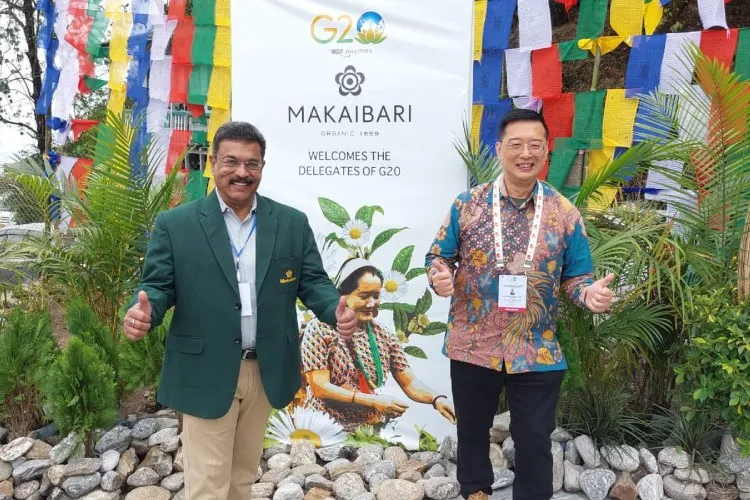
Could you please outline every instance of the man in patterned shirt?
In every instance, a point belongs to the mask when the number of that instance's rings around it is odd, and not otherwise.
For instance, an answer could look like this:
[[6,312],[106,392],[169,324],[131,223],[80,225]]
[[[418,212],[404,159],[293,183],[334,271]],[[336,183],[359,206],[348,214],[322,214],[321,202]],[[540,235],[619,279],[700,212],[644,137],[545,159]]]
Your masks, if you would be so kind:
[[501,122],[496,151],[504,171],[495,182],[478,186],[456,198],[425,260],[431,286],[439,296],[452,298],[444,351],[451,360],[452,387],[457,419],[458,447],[458,479],[464,499],[485,500],[492,491],[493,473],[489,455],[489,432],[503,386],[511,416],[510,432],[516,446],[513,500],[547,500],[553,495],[550,433],[555,429],[555,409],[567,364],[555,335],[560,288],[579,306],[600,314],[610,307],[614,295],[607,287],[613,276],[594,282],[592,261],[582,218],[573,205],[550,185],[536,180],[547,159],[548,130],[540,113],[520,109],[509,112]]

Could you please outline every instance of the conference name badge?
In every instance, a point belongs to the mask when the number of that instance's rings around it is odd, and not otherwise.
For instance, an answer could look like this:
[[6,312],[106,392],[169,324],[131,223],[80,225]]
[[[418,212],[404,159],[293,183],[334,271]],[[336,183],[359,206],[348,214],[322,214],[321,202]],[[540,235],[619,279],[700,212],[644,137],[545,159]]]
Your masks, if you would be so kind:
[[523,275],[499,275],[498,309],[507,312],[525,312],[527,307],[527,276]]

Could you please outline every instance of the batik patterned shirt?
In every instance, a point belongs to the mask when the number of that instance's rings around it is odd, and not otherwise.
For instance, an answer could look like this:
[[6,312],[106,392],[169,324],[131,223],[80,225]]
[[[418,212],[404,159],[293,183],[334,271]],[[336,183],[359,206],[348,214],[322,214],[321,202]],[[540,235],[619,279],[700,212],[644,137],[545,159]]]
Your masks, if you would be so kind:
[[[454,294],[451,301],[444,351],[449,358],[499,370],[504,366],[508,373],[561,370],[567,369],[567,364],[556,336],[556,320],[561,286],[574,303],[582,307],[582,293],[585,287],[593,283],[593,265],[581,215],[571,202],[546,183],[542,183],[544,200],[541,228],[532,266],[527,272],[528,282],[527,309],[523,312],[505,312],[498,309],[498,291],[500,271],[497,266],[493,228],[493,183],[478,186],[458,196],[454,202],[426,258],[427,269],[436,258],[442,259],[454,272]],[[502,273],[522,275],[535,207],[536,185],[530,198],[519,206],[509,197],[501,179],[500,206],[506,267]]]
[[[335,328],[314,318],[306,327],[301,344],[302,366],[305,373],[317,370],[329,370],[331,384],[350,390],[373,393],[379,391],[363,387],[361,372],[355,358],[360,358],[368,378],[373,381],[377,380],[377,373],[366,330],[359,326],[350,340],[342,340]],[[305,405],[327,413],[349,433],[362,425],[374,425],[384,422],[384,416],[374,409],[355,403],[341,403],[324,400],[315,396],[309,386]],[[410,367],[402,346],[398,339],[378,323],[372,321],[371,326],[382,364],[383,384],[387,379],[389,372],[394,374],[404,371]]]

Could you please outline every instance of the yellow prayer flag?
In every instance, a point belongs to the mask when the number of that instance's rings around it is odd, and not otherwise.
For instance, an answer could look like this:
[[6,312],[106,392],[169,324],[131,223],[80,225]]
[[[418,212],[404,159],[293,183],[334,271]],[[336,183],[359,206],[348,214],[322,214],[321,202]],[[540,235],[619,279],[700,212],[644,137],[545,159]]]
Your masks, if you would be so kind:
[[652,35],[661,22],[663,14],[663,7],[660,1],[656,0],[653,0],[644,6],[644,26],[646,35]]
[[114,21],[112,25],[112,32],[110,44],[110,61],[129,61],[130,57],[127,51],[127,41],[130,35],[132,24],[132,14],[123,12],[119,12],[114,15]]
[[609,89],[606,95],[604,114],[603,119],[602,138],[604,146],[619,147],[632,147],[633,129],[639,101],[637,98],[625,98],[625,89]]
[[126,97],[126,93],[125,89],[119,90],[111,89],[107,107],[108,111],[116,115],[116,116],[120,116],[123,110]]
[[[608,165],[614,159],[615,147],[606,147],[600,150],[594,150],[590,151],[587,173],[588,176],[598,173]],[[594,211],[604,211],[612,204],[618,192],[618,188],[605,187],[601,187],[588,199],[588,208]]]
[[226,27],[230,26],[230,0],[216,0],[215,5],[215,22],[216,26],[221,26]]
[[[210,140],[208,143],[208,153],[204,170],[203,177],[208,178],[213,182],[213,177],[211,159],[212,147],[212,143]],[[208,193],[213,189],[209,187]]]
[[597,45],[600,51],[600,55],[604,55],[614,50],[624,41],[626,41],[626,37],[618,36],[608,36],[606,37],[602,37],[595,39],[579,39],[578,44],[579,48],[583,50],[588,50],[595,55]]
[[213,177],[211,176],[209,176],[209,180],[207,188],[207,194],[210,194],[215,188],[215,181]]
[[110,20],[114,16],[120,13],[123,13],[123,0],[106,0],[105,7],[105,17],[110,18]]
[[483,34],[487,11],[487,0],[475,0],[474,5],[474,61],[481,61],[482,57],[483,41]]
[[207,95],[207,104],[213,108],[230,109],[231,87],[231,69],[227,67],[214,66],[212,73],[210,83]]
[[230,113],[229,109],[213,108],[211,112],[208,125],[207,140],[209,143],[213,142],[213,139],[219,127],[230,119]]
[[125,91],[126,87],[125,81],[130,61],[130,56],[125,61],[112,61],[110,62],[108,87],[113,90]]
[[480,130],[482,119],[484,106],[481,104],[474,104],[472,107],[471,137],[472,142],[472,146],[475,151],[480,148]]
[[610,8],[610,24],[615,32],[621,36],[640,35],[642,31],[644,11],[644,5],[643,0],[612,0]]
[[231,28],[224,26],[217,26],[214,44],[213,62],[214,66],[231,67]]

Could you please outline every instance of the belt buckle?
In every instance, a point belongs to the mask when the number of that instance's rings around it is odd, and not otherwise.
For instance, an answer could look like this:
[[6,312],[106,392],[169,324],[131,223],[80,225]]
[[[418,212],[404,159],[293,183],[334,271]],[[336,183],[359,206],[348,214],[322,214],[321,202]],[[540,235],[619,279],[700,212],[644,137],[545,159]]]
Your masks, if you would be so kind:
[[241,359],[246,360],[255,359],[257,358],[257,354],[255,350],[253,349],[246,349],[242,351]]

